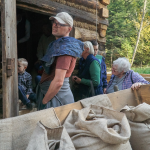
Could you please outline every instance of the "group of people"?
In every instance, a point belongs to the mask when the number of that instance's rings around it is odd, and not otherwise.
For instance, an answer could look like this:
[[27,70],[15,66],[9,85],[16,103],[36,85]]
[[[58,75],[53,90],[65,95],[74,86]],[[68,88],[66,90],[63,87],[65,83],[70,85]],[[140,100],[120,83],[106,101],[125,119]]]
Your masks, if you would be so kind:
[[30,100],[37,103],[37,109],[39,110],[46,109],[52,107],[56,107],[68,104],[74,102],[74,98],[69,84],[69,79],[73,71],[78,57],[80,58],[79,65],[79,74],[76,76],[72,76],[72,80],[78,84],[80,89],[81,97],[82,98],[88,97],[101,94],[106,94],[111,93],[115,91],[114,86],[117,86],[118,90],[122,90],[130,88],[134,89],[138,89],[142,84],[150,84],[144,78],[130,69],[130,65],[129,61],[125,58],[119,58],[113,62],[112,69],[112,74],[111,79],[107,85],[107,80],[105,60],[102,56],[97,54],[98,52],[98,45],[97,41],[89,41],[81,42],[81,41],[69,36],[73,26],[73,19],[69,14],[65,12],[61,12],[56,15],[49,18],[52,22],[52,33],[55,37],[56,40],[49,44],[45,56],[39,59],[41,63],[44,70],[41,77],[36,89],[36,94],[33,92],[31,87],[32,83],[31,81],[32,79],[31,75],[25,71],[27,67],[28,63],[24,58],[18,59],[18,70],[19,98],[27,108],[32,109],[33,105]]

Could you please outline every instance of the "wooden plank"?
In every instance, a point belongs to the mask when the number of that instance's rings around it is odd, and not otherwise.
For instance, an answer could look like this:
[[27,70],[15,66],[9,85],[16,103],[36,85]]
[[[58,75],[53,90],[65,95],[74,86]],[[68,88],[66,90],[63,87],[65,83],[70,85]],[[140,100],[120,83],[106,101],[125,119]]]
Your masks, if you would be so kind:
[[[60,12],[64,11],[69,13],[69,14],[77,17],[82,18],[91,22],[97,23],[96,22],[96,15],[89,13],[85,11],[84,11],[71,7],[55,2],[48,0],[50,1],[45,0],[41,1],[37,0],[32,1],[34,0],[17,0],[17,2],[22,2],[28,4],[26,3],[36,6],[43,8],[42,7],[45,5],[53,7],[56,9],[55,12]],[[108,25],[108,21],[109,20],[98,17],[98,22],[97,20],[98,25],[100,23],[107,25]]]
[[142,102],[146,102],[144,103],[150,104],[150,93],[149,95],[150,91],[150,85],[142,85],[137,92],[141,101]]
[[133,91],[130,89],[125,89],[127,90],[123,90],[116,92],[108,94],[107,94],[111,102],[114,109],[118,111],[122,110],[120,109],[122,108],[126,105],[128,104],[130,106],[136,106],[137,104]]
[[99,42],[106,43],[106,38],[100,38],[97,32],[95,31],[88,30],[83,28],[75,27],[75,38],[80,39],[82,39],[84,41],[90,41],[94,39],[97,39],[98,41]]
[[[3,70],[2,74],[3,80],[2,79],[3,89],[3,117],[5,118],[12,117],[18,115],[18,75],[17,70],[18,72],[17,57],[17,49],[16,24],[16,1],[12,0],[2,0],[1,2],[2,8],[1,13],[2,17],[2,66]],[[7,58],[15,59],[15,64],[14,62],[15,67],[12,76],[9,77],[8,78],[6,73],[7,73],[6,69],[7,65]]]
[[66,118],[71,110],[74,109],[78,109],[79,110],[83,108],[80,102],[75,102],[77,103],[74,103],[66,105],[59,107],[54,108],[57,116],[61,122],[62,124]]
[[146,77],[150,77],[150,74],[140,74],[141,76]]
[[108,18],[109,16],[109,10],[105,8],[101,8],[101,9],[100,13],[101,11],[100,15],[102,15],[99,17]]
[[146,80],[150,82],[150,77],[144,77],[145,79]]

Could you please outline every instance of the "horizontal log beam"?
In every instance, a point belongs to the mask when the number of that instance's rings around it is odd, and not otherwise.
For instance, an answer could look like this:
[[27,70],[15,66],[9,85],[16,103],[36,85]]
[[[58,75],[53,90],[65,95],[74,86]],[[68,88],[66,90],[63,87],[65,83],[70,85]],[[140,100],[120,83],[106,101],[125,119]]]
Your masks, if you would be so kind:
[[[32,5],[37,6],[42,8],[47,5],[48,6],[50,6],[49,10],[51,10],[50,8],[52,7],[56,9],[51,11],[57,12],[61,12],[64,11],[69,13],[69,14],[77,17],[82,18],[91,22],[92,22],[96,23],[96,16],[93,14],[89,13],[85,11],[84,11],[71,7],[55,2],[48,0],[38,1],[40,0],[17,0],[17,2],[22,2],[27,4],[27,3]],[[109,20],[98,17],[98,22],[97,20],[98,25],[99,23],[103,24],[108,25],[108,21]]]
[[80,39],[83,41],[90,41],[95,39],[96,41],[96,38],[99,43],[101,42],[102,43],[106,43],[106,38],[102,38],[98,36],[100,35],[95,31],[88,30],[83,28],[75,27],[75,38]]
[[30,11],[37,13],[40,13],[46,15],[51,15],[51,14],[55,15],[56,13],[53,11],[48,10],[43,8],[44,9],[38,8],[40,7],[31,6],[27,4],[22,4],[18,3],[17,6],[17,8],[21,8],[25,10]]
[[[106,6],[105,2],[104,4],[100,3],[100,1],[94,0],[64,0],[63,3],[68,2],[78,4],[82,6],[88,7],[89,8],[96,9],[96,5],[97,5],[97,9],[104,8],[106,8],[105,4]],[[61,3],[61,0],[51,0],[54,1]]]
[[109,5],[110,4],[110,0],[100,0],[101,3],[105,5]]

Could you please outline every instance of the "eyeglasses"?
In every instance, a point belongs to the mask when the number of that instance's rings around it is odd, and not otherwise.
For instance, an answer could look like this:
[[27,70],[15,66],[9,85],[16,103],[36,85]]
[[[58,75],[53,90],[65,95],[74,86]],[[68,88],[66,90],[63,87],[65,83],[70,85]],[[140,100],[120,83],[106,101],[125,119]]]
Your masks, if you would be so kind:
[[52,25],[54,25],[59,28],[63,26],[63,27],[66,26],[70,26],[68,25],[57,23],[53,20],[51,21]]
[[119,71],[118,70],[114,68],[113,67],[112,65],[112,70],[115,72]]

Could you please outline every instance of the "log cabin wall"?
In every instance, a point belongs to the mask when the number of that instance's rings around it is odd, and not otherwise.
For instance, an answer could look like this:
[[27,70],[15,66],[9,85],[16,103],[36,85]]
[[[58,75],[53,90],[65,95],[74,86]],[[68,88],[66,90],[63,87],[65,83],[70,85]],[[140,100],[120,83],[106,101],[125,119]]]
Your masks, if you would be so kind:
[[[31,10],[42,13],[51,15],[60,12],[64,11],[69,13],[74,19],[74,36],[75,38],[83,40],[83,41],[90,40],[98,38],[98,42],[103,44],[107,42],[105,37],[108,24],[108,20],[106,18],[110,17],[109,16],[109,12],[107,8],[107,6],[110,2],[110,0],[33,0],[17,0],[17,6],[26,9]],[[96,29],[96,4],[97,6],[97,32]]]
[[[109,11],[108,12],[107,6],[110,2],[110,0],[16,0],[16,7],[24,9],[30,11],[43,14],[46,15],[54,15],[60,12],[64,11],[69,13],[73,17],[74,21],[74,27],[72,32],[71,35],[72,36],[83,41],[95,39],[97,38],[101,48],[104,50],[104,45],[106,42],[106,37],[105,39],[108,23]],[[12,106],[11,102],[7,105],[11,105],[10,107],[14,107],[14,109],[17,105],[16,101]],[[96,29],[96,5],[97,7],[97,32]],[[12,12],[13,14],[11,15],[15,15],[14,11]],[[5,17],[2,13],[2,18]],[[11,114],[7,116],[11,116],[13,114]],[[10,2],[8,1],[7,5]],[[7,28],[6,31],[7,33]],[[5,113],[7,112],[2,112]]]

